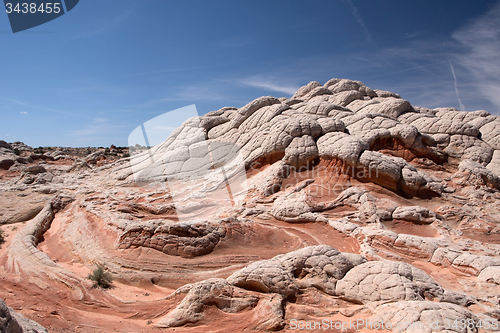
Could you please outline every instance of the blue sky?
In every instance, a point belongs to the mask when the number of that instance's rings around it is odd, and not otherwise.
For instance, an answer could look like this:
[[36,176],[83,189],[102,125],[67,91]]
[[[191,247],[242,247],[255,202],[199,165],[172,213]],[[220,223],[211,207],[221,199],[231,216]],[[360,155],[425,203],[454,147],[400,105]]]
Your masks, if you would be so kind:
[[82,0],[72,11],[55,20],[24,32],[12,34],[6,13],[0,11],[0,138],[10,142],[18,140],[33,146],[92,146],[127,145],[128,134],[139,125],[168,111],[193,104],[201,114],[227,106],[239,107],[262,95],[290,97],[297,88],[313,80],[323,83],[334,77],[360,80],[371,88],[394,91],[415,105],[434,108],[447,106],[467,110],[483,109],[500,116],[500,3],[496,1],[462,1],[440,0],[404,1],[398,0],[260,1]]

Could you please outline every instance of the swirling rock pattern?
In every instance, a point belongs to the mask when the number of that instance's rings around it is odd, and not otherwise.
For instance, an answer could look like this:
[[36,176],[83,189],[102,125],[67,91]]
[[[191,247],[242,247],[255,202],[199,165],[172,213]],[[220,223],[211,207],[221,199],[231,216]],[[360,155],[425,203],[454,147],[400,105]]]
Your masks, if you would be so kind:
[[[483,110],[466,112],[450,108],[427,109],[413,105],[396,93],[369,88],[359,81],[333,78],[324,84],[313,81],[298,90],[291,98],[263,96],[239,108],[227,107],[187,120],[162,143],[149,149],[131,146],[132,157],[113,161],[96,149],[72,157],[69,147],[38,155],[21,143],[0,142],[0,217],[5,240],[0,249],[0,298],[27,317],[36,317],[46,327],[81,333],[114,330],[154,332],[160,328],[174,328],[182,332],[206,330],[247,331],[292,330],[291,319],[346,321],[353,319],[427,325],[391,328],[395,332],[477,332],[476,326],[443,328],[447,320],[471,322],[500,320],[500,299],[498,295],[500,260],[500,118]],[[86,276],[99,264],[115,278],[116,287],[106,291],[93,288]],[[2,314],[1,323],[11,320]]]

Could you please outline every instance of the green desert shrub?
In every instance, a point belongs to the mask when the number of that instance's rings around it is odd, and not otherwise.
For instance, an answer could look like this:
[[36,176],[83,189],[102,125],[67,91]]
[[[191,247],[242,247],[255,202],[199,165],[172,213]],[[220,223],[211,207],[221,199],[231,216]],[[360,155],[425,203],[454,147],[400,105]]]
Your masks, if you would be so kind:
[[1,246],[5,241],[5,234],[3,230],[1,228],[0,231],[0,248]]
[[93,270],[92,274],[89,274],[87,278],[94,282],[94,287],[100,287],[106,289],[111,287],[112,285],[112,276],[110,273],[106,271],[106,269],[104,265],[99,265]]

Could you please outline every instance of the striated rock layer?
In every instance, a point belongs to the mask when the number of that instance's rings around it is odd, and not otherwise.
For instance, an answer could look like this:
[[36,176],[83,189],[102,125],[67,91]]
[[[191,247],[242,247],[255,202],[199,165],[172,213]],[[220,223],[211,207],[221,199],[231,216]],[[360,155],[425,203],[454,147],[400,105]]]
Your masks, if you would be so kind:
[[[449,108],[428,109],[414,106],[395,93],[370,89],[361,82],[334,78],[323,85],[314,81],[299,89],[292,98],[261,97],[240,108],[225,108],[188,120],[160,144],[149,149],[130,148],[132,157],[113,161],[97,150],[82,159],[41,154],[22,159],[14,153],[14,148],[29,152],[23,145],[0,142],[1,221],[4,238],[0,251],[0,297],[11,307],[55,332],[155,332],[175,328],[179,332],[272,330],[291,331],[303,327],[315,331],[314,322],[328,323],[332,332],[491,332],[500,329],[500,118],[485,111],[464,112]],[[94,288],[86,276],[100,264],[114,277],[113,288],[105,290]],[[360,326],[342,328],[342,324],[356,321]]]

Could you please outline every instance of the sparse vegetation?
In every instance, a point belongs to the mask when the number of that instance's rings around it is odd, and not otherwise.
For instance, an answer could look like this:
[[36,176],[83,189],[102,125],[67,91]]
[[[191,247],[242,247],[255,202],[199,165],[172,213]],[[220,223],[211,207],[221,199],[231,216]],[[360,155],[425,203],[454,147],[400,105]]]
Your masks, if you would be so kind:
[[104,265],[98,265],[94,270],[92,274],[89,274],[87,278],[93,281],[94,283],[94,288],[98,287],[106,289],[112,287],[112,276],[110,273],[106,271],[106,269]]
[[4,232],[1,228],[0,230],[0,245],[5,241],[4,236]]
[[19,156],[21,152],[20,152],[18,148],[15,148],[14,151],[15,155]]
[[37,154],[44,154],[45,152],[43,148],[44,147],[39,146],[41,147],[39,147],[35,149],[34,148],[34,153]]

